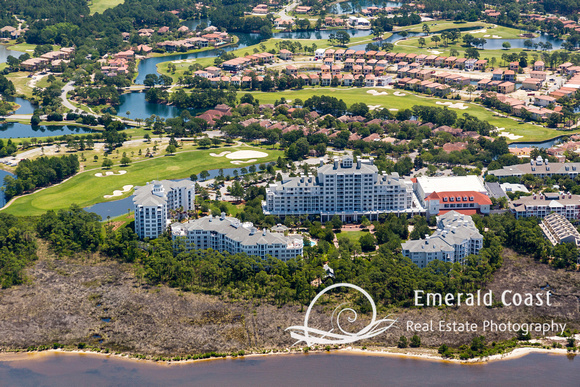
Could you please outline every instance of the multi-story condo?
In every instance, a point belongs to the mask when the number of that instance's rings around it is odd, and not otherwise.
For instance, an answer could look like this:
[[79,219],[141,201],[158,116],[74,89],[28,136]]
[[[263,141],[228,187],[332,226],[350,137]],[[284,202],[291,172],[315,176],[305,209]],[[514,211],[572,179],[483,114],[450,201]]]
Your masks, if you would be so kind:
[[188,180],[177,181],[164,180],[160,181],[154,181],[144,186],[135,188],[133,199],[135,214],[135,230],[139,238],[156,238],[165,231],[169,224],[171,210],[181,211],[186,212],[194,209],[195,191],[195,187],[193,182]]
[[185,249],[211,249],[232,254],[243,253],[264,258],[268,255],[286,261],[303,254],[303,240],[298,236],[286,236],[282,233],[273,233],[265,229],[260,232],[251,222],[241,223],[237,218],[226,217],[223,212],[220,217],[209,216],[183,223],[175,223],[171,225],[172,235],[176,248],[179,248],[179,240],[183,240]]
[[577,247],[580,246],[580,234],[576,228],[565,218],[559,214],[553,213],[546,216],[540,224],[540,227],[546,238],[555,246],[561,243],[574,243]]
[[574,195],[567,193],[549,193],[535,194],[531,196],[522,196],[518,199],[510,202],[510,210],[518,219],[524,217],[534,217],[543,218],[552,213],[560,214],[567,219],[577,220],[580,219],[580,195]]
[[417,214],[424,213],[424,209],[415,198],[411,182],[401,179],[397,173],[389,175],[384,172],[380,173],[371,158],[368,162],[363,162],[359,156],[354,165],[352,157],[343,157],[341,161],[337,156],[332,164],[324,164],[322,160],[317,171],[317,176],[305,176],[289,178],[278,184],[272,184],[266,189],[267,195],[266,200],[263,204],[264,213],[280,216],[295,216],[304,214],[315,215],[320,215],[323,222],[331,219],[334,215],[338,215],[342,221],[348,222],[359,221],[364,215],[371,220],[378,219],[379,214],[388,213],[404,213]]
[[465,257],[471,254],[478,254],[483,245],[483,237],[479,232],[470,216],[463,215],[455,211],[450,211],[442,215],[437,217],[437,229],[433,235],[424,237],[425,239],[408,241],[402,244],[402,251],[403,255],[410,258],[412,262],[423,268],[427,266],[432,260],[439,260],[453,263],[458,262],[463,264]]
[[502,169],[489,171],[488,173],[494,175],[499,178],[515,176],[520,177],[526,174],[530,174],[539,177],[550,177],[554,175],[562,175],[574,178],[580,173],[580,163],[550,163],[547,159],[543,160],[541,156],[537,156],[536,160],[530,160],[530,163],[505,166]]

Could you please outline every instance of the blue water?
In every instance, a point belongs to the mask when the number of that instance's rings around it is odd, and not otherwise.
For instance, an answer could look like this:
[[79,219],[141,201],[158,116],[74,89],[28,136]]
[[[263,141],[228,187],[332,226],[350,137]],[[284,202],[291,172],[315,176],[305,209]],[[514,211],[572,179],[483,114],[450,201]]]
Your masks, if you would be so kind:
[[[505,42],[509,42],[512,49],[517,48],[525,48],[524,43],[527,39],[523,38],[517,39],[493,39],[489,38],[484,38],[488,42],[482,47],[487,50],[503,49],[502,44]],[[552,43],[552,50],[560,49],[564,40],[560,39],[544,34],[543,34],[535,38],[529,39],[534,43]],[[489,29],[487,33],[493,36],[493,29]],[[537,51],[538,55],[541,51]],[[510,52],[507,49],[506,52]]]
[[[126,117],[133,119],[140,118],[145,119],[154,114],[165,119],[179,116],[183,109],[173,106],[164,104],[150,103],[145,100],[145,93],[135,92],[120,95],[120,106],[116,108],[119,116]],[[190,109],[191,114],[194,115],[198,112],[194,109]],[[129,116],[125,113],[129,111]]]
[[0,204],[0,208],[4,206],[6,203],[4,193],[1,189],[3,187],[4,183],[4,178],[7,176],[13,176],[14,178],[14,175],[6,171],[0,169]]
[[5,63],[7,60],[8,56],[20,57],[20,56],[25,53],[18,51],[14,51],[9,49],[4,45],[0,45],[0,63]]
[[18,97],[14,98],[7,98],[8,101],[13,102],[14,102],[20,105],[20,109],[19,107],[14,113],[15,114],[33,114],[35,109],[35,105],[34,105],[29,101],[25,99]]
[[557,144],[561,143],[561,137],[557,137],[552,139],[541,142],[514,142],[509,145],[509,147],[514,148],[534,147],[539,148],[545,149],[550,148]]
[[11,122],[9,123],[4,123],[0,124],[0,138],[18,138],[41,137],[59,136],[69,134],[90,133],[94,131],[87,128],[72,125],[60,126],[43,126],[33,127],[28,124],[24,124]]

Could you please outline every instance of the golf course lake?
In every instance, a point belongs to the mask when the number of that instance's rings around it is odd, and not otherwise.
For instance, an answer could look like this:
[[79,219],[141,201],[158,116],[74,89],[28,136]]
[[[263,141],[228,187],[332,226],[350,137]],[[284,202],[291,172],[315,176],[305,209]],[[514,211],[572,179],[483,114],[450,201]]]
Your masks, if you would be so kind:
[[15,122],[6,122],[0,124],[0,138],[27,138],[36,137],[59,136],[69,134],[91,133],[95,131],[88,128],[71,125],[67,125],[63,126],[59,125],[51,126],[52,125],[44,126],[32,126],[28,124],[24,124]]

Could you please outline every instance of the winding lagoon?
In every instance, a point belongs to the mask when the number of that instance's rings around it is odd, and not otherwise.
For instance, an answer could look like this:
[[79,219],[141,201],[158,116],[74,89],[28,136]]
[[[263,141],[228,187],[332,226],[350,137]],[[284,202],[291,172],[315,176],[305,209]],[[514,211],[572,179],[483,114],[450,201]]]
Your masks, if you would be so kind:
[[0,361],[0,380],[3,385],[34,386],[245,386],[308,386],[312,385],[329,386],[481,386],[577,386],[580,360],[562,355],[532,354],[519,358],[482,364],[467,365],[447,362],[419,360],[410,358],[346,353],[281,355],[277,356],[251,356],[234,359],[203,361],[192,363],[165,365],[96,355],[56,353],[49,353],[31,356],[16,355],[26,360]]

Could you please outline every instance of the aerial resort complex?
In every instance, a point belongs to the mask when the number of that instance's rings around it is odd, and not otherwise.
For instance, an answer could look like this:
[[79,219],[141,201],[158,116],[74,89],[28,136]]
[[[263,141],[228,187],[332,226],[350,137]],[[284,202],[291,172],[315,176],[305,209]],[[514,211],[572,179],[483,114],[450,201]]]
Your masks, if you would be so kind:
[[[347,385],[393,385],[577,386],[580,344],[580,0],[489,1],[477,0],[272,0],[266,1],[186,0],[0,0],[0,386],[123,385]],[[202,362],[211,358],[231,359],[223,362]],[[487,363],[482,367],[459,364]]]
[[319,215],[322,221],[327,221],[337,215],[345,222],[358,222],[364,216],[372,220],[378,219],[379,214],[392,213],[411,214],[421,212],[422,208],[417,205],[417,201],[414,195],[411,181],[400,178],[398,173],[388,174],[384,171],[379,173],[378,169],[373,163],[373,158],[363,161],[359,156],[354,164],[352,157],[334,158],[333,163],[325,165],[322,160],[316,171],[316,176],[309,175],[289,178],[279,183],[270,184],[266,192],[266,200],[264,204],[264,213],[280,216],[294,216],[307,214]]

